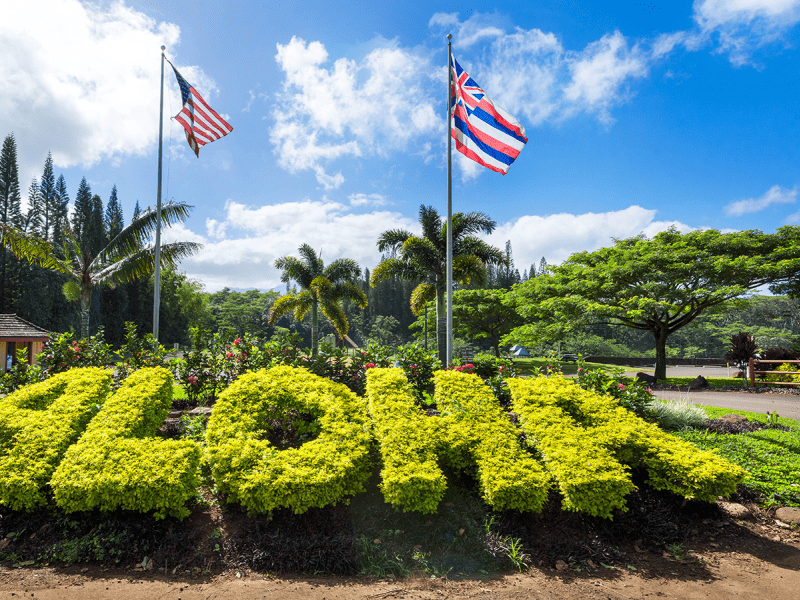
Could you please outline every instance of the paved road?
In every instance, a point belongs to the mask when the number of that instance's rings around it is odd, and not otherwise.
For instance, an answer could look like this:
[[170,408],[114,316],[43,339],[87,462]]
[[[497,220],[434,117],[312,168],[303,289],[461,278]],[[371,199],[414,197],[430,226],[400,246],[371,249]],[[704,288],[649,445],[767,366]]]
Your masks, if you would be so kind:
[[764,414],[768,411],[772,412],[777,411],[777,415],[800,420],[800,396],[762,393],[757,394],[730,392],[699,391],[694,392],[654,390],[653,395],[661,399],[678,400],[694,404],[705,405],[729,408]]

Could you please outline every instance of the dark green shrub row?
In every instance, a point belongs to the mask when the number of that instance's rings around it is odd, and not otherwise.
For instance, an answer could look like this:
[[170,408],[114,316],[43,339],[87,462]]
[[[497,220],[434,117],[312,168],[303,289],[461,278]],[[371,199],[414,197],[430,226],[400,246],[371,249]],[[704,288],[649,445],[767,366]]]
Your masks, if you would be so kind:
[[[370,469],[368,454],[371,437],[364,401],[344,386],[314,375],[305,369],[286,366],[278,366],[268,370],[244,374],[221,395],[215,406],[207,431],[207,451],[217,488],[254,513],[265,513],[280,507],[290,508],[297,513],[303,513],[311,507],[320,507],[346,500],[347,496],[363,491]],[[308,424],[307,433],[311,434],[318,428],[319,436],[299,447],[280,451],[266,439],[272,420],[281,418],[288,411],[294,411],[298,416],[309,415],[318,421]]]
[[45,381],[27,386],[8,396],[0,402],[0,503],[16,510],[31,510],[46,503],[46,486],[57,466],[67,450],[78,438],[104,401],[110,390],[111,373],[100,368],[88,367],[59,374]]
[[440,436],[437,426],[442,420],[426,417],[415,404],[415,398],[408,380],[400,368],[382,369],[375,368],[367,370],[367,394],[369,414],[373,422],[383,461],[381,476],[381,489],[386,501],[404,510],[431,513],[436,511],[446,489],[446,480],[438,465],[437,448]]
[[68,512],[94,510],[110,511],[120,509],[154,513],[157,519],[168,515],[182,518],[190,514],[185,503],[194,496],[199,480],[200,447],[193,441],[156,439],[152,437],[163,423],[171,406],[173,378],[168,370],[157,367],[142,369],[133,373],[116,393],[108,399],[100,412],[91,422],[77,444],[70,447],[51,480],[56,503]]
[[441,428],[447,458],[455,465],[463,467],[474,463],[477,467],[477,474],[485,501],[497,510],[513,509],[523,511],[540,512],[546,500],[552,479],[539,462],[521,448],[518,438],[518,431],[509,420],[492,391],[477,375],[451,371],[439,371],[434,375],[436,404],[442,413],[443,421]]

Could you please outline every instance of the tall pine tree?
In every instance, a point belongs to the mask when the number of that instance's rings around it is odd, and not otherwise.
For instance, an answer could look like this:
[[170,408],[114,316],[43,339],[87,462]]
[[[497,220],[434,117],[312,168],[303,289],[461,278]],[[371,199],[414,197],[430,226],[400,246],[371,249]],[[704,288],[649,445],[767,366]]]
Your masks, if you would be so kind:
[[50,152],[48,152],[43,170],[43,174],[40,183],[40,193],[42,206],[41,217],[41,237],[46,240],[52,241],[54,218],[58,201],[58,192],[56,187],[56,183],[53,171],[53,160]]
[[[21,201],[19,183],[16,145],[13,133],[5,137],[0,154],[0,222],[5,225],[19,226],[21,222],[21,212],[20,205]],[[15,283],[13,275],[18,261],[5,249],[5,240],[1,239],[0,244],[0,313],[6,313],[12,310],[14,305],[14,291]]]
[[117,188],[114,184],[105,212],[105,218],[106,234],[109,241],[114,239],[124,227],[124,219],[122,209],[117,196]]
[[43,204],[39,182],[34,176],[28,190],[28,210],[22,220],[22,229],[27,232],[31,233],[40,237],[44,237],[42,228],[43,218]]
[[72,230],[81,247],[84,243],[85,226],[89,221],[91,217],[92,207],[92,198],[91,189],[84,176],[81,181],[75,200],[72,218]]
[[56,203],[54,212],[53,233],[53,241],[56,252],[62,254],[63,232],[69,227],[68,218],[68,213],[69,197],[63,175],[60,175],[56,183]]

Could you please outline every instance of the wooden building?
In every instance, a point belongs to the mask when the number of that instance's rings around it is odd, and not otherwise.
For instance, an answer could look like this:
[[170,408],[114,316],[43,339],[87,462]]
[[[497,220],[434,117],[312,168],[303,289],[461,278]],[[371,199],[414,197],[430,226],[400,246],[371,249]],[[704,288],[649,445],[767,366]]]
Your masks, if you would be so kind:
[[0,314],[0,373],[6,373],[10,366],[17,363],[17,354],[20,349],[25,349],[28,364],[34,364],[36,355],[40,353],[43,345],[49,338],[50,332],[27,321],[14,314]]

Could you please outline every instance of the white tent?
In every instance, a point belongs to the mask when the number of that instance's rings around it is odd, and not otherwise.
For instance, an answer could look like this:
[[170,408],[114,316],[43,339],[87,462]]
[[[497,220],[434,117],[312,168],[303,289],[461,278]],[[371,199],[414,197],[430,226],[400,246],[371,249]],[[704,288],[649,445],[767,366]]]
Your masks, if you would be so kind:
[[514,353],[513,356],[526,357],[527,357],[531,356],[527,350],[523,347],[519,347]]

